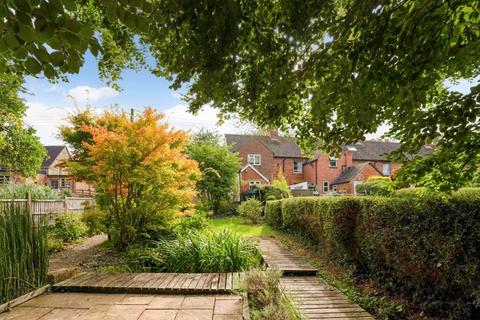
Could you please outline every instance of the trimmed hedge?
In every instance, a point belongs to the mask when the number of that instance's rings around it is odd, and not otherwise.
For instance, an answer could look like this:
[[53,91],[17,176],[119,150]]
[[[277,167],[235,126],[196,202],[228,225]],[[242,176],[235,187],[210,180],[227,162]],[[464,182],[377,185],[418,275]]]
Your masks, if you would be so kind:
[[422,193],[419,197],[413,191],[401,196],[389,197],[346,197],[324,198],[312,197],[287,199],[268,203],[266,207],[267,221],[273,225],[308,238],[317,245],[334,260],[355,266],[358,273],[375,280],[386,289],[402,294],[423,308],[429,315],[454,319],[470,319],[480,317],[480,189],[464,189],[447,196]]

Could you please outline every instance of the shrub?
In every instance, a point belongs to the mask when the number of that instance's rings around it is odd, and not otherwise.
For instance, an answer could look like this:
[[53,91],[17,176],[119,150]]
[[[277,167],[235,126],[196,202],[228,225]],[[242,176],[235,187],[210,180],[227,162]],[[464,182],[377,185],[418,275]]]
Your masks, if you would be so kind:
[[46,235],[45,227],[35,226],[28,210],[22,207],[14,205],[2,205],[0,208],[0,304],[27,293],[45,284],[47,280],[47,273],[48,261]]
[[282,227],[282,219],[281,215],[282,215],[281,211],[282,201],[276,200],[272,200],[274,201],[267,201],[265,207],[265,218],[267,223],[278,228]]
[[248,273],[243,284],[244,290],[248,296],[248,300],[251,313],[252,319],[271,320],[298,320],[302,319],[300,314],[289,300],[283,293],[279,287],[281,274],[280,272],[273,270],[266,271],[255,269],[248,272]]
[[238,212],[239,214],[248,218],[252,220],[252,223],[257,224],[258,220],[261,216],[262,212],[262,206],[261,202],[256,199],[252,198],[241,203],[238,208]]
[[376,176],[372,176],[367,179],[367,181],[361,184],[356,187],[356,192],[360,194],[371,195],[381,195],[386,196],[392,194],[394,191],[394,186],[392,180],[388,177]]
[[57,252],[63,250],[65,246],[64,242],[53,234],[52,233],[48,233],[47,236],[47,244],[48,252],[49,254],[55,252]]
[[180,218],[179,221],[175,227],[175,232],[178,234],[183,234],[194,231],[198,231],[203,229],[207,227],[209,223],[206,213],[202,211],[198,211],[190,216],[185,216]]
[[153,248],[148,249],[142,248],[135,248],[129,249],[129,255],[143,271],[164,272],[233,272],[245,270],[260,264],[260,256],[254,244],[248,240],[244,239],[239,235],[225,231],[220,233],[190,233],[181,235],[175,240],[162,240]]
[[63,214],[56,217],[54,224],[50,228],[50,232],[56,237],[61,240],[65,242],[76,240],[83,236],[87,233],[87,227],[80,219],[77,213],[72,212],[68,212]]
[[439,317],[470,319],[479,316],[480,276],[480,200],[480,189],[462,189],[448,196],[444,194],[424,194],[420,196],[410,193],[406,196],[394,197],[379,197],[299,198],[282,200],[282,227],[293,232],[299,233],[309,238],[335,260],[355,266],[358,272],[375,280],[388,290],[408,296],[432,316]]
[[91,236],[101,233],[106,233],[107,231],[106,223],[107,215],[104,211],[96,210],[86,210],[81,216],[81,221],[86,225],[87,229],[87,234]]
[[4,186],[0,186],[0,199],[26,199],[29,191],[33,200],[48,200],[61,199],[65,198],[65,194],[57,192],[57,191],[47,186],[34,185],[20,184],[8,184]]

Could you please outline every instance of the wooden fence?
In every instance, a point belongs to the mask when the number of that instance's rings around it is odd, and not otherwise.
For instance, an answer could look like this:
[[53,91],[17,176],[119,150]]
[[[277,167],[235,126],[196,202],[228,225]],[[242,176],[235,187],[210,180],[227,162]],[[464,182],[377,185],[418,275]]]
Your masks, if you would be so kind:
[[93,198],[68,197],[68,198],[56,200],[32,200],[26,199],[4,200],[0,200],[0,206],[3,206],[15,204],[21,206],[29,207],[29,209],[35,221],[41,221],[49,224],[53,222],[56,215],[67,212],[76,212],[80,214],[83,213],[86,207],[91,207],[95,206],[95,202]]

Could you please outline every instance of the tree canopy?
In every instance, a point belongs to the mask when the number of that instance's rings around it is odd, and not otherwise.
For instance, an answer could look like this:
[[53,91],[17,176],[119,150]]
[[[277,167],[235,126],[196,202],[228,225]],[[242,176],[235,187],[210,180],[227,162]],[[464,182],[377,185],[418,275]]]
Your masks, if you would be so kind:
[[187,153],[190,158],[197,161],[199,168],[202,173],[202,176],[197,183],[200,199],[206,201],[209,206],[215,213],[219,213],[232,203],[238,181],[238,171],[241,166],[241,160],[237,154],[230,151],[228,146],[222,145],[219,140],[221,138],[214,132],[203,130],[194,135],[193,139],[186,150]]
[[0,79],[0,166],[7,170],[19,172],[23,175],[28,176],[36,174],[39,169],[46,154],[46,151],[35,134],[35,130],[24,125],[23,119],[26,109],[24,102],[19,98],[18,93],[21,88],[22,81],[16,76],[6,75]]
[[[180,206],[187,206],[195,194],[195,183],[199,174],[196,161],[185,158],[183,153],[188,141],[188,137],[185,132],[170,129],[168,125],[159,123],[163,116],[148,108],[132,120],[127,113],[120,111],[110,111],[95,117],[95,121],[84,123],[80,128],[82,133],[90,133],[82,143],[83,155],[88,161],[74,162],[68,168],[74,176],[82,176],[94,184],[100,207],[109,213],[114,239],[118,245],[124,248],[141,236],[145,237],[167,226],[172,215]],[[86,116],[83,112],[77,117],[73,117],[72,129],[78,127],[78,119]]]
[[[436,142],[438,151],[409,167],[409,178],[416,178],[435,171],[454,185],[469,179],[479,166],[480,109],[479,105],[480,5],[479,0],[412,0],[390,1],[366,0],[288,0],[274,1],[240,0],[214,1],[85,0],[23,1],[7,0],[0,5],[2,36],[0,43],[0,69],[22,74],[43,75],[53,80],[68,72],[78,72],[86,49],[99,56],[100,75],[107,80],[118,80],[122,68],[147,66],[156,74],[171,80],[173,88],[188,86],[186,98],[193,113],[209,103],[226,117],[233,112],[264,127],[275,127],[294,132],[305,147],[319,143],[323,150],[335,151],[343,144],[353,143],[376,131],[384,123],[391,125],[388,135],[402,142],[402,148],[394,155],[397,160],[409,159],[425,143]],[[469,94],[445,89],[445,81],[454,81],[471,78],[474,82]],[[149,50],[154,59],[153,65],[146,65],[145,50]],[[452,166],[462,169],[452,174]]]

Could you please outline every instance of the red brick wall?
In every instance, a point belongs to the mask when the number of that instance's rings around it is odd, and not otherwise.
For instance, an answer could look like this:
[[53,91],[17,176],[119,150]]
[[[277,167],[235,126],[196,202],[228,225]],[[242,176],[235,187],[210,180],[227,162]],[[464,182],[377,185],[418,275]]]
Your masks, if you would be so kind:
[[260,181],[261,184],[266,184],[267,182],[257,173],[249,167],[247,167],[241,174],[241,193],[245,192],[249,190],[249,181],[251,180],[255,180]]
[[279,172],[283,173],[289,185],[299,183],[305,181],[303,172],[293,172],[294,161],[301,162],[305,160],[301,158],[274,158],[275,177],[274,175],[273,179],[275,179]]
[[323,192],[323,182],[327,180],[331,186],[336,177],[342,173],[347,167],[352,166],[352,152],[343,152],[338,158],[337,163],[337,167],[330,167],[329,162],[329,155],[325,154],[321,154],[316,160],[304,165],[304,180],[317,185],[317,189],[319,192]]
[[[383,173],[383,165],[386,163],[390,163],[391,165],[391,175],[389,176],[394,176],[396,171],[401,167],[401,164],[399,163],[393,163],[386,161],[368,161],[374,165],[380,173]],[[367,162],[367,161],[360,161],[356,160],[353,162],[355,166],[359,165],[359,164]]]
[[244,145],[237,151],[242,159],[242,167],[248,164],[248,154],[261,154],[261,165],[253,166],[261,173],[271,181],[275,173],[274,168],[274,162],[273,153],[269,150],[260,142],[252,139],[250,143]]

